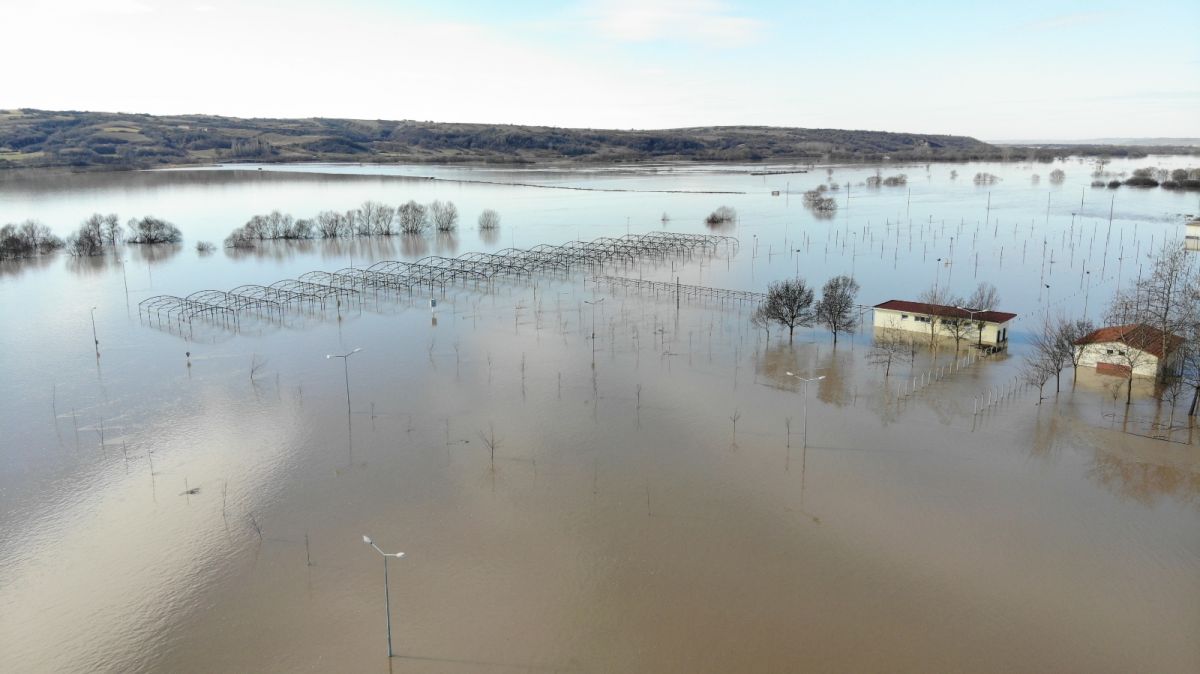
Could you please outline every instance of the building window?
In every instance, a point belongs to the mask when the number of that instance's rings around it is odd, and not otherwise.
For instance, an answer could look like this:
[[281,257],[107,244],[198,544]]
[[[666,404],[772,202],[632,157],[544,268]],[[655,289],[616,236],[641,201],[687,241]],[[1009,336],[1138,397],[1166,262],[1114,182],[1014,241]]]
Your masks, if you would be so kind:
[[1114,353],[1114,349],[1107,349],[1107,354],[1109,355],[1113,355]]
[[909,319],[909,315],[905,314],[902,314],[901,316],[901,320],[907,320]]

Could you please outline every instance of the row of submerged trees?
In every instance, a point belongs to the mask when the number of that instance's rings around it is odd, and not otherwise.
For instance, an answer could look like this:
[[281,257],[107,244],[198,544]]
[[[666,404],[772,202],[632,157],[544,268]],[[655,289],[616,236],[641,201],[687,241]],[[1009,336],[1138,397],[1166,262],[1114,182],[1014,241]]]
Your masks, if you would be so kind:
[[[320,212],[312,218],[297,219],[290,215],[276,211],[263,215],[255,215],[244,225],[234,230],[225,240],[226,247],[252,247],[257,242],[266,240],[319,238],[326,239],[360,236],[420,235],[432,228],[439,232],[452,232],[458,228],[460,217],[458,209],[453,202],[436,200],[427,205],[411,200],[397,207],[374,201],[366,201],[357,208],[342,212],[329,210]],[[478,225],[481,230],[493,230],[499,227],[501,217],[494,209],[486,209],[479,215]]]
[[77,256],[89,256],[102,254],[108,247],[114,247],[121,242],[137,244],[176,243],[182,240],[182,234],[176,226],[164,220],[151,216],[130,219],[123,230],[119,217],[115,214],[103,214],[95,213],[87,218],[76,231],[70,234],[65,241],[54,235],[47,226],[36,221],[28,220],[19,225],[9,224],[0,227],[0,259],[7,259],[31,257],[65,248],[70,254]]
[[789,341],[793,338],[795,327],[810,327],[819,322],[831,331],[835,344],[840,333],[854,333],[858,313],[856,301],[860,286],[852,277],[841,275],[829,279],[822,288],[822,296],[818,301],[815,297],[815,291],[803,278],[787,279],[770,283],[765,301],[757,307],[751,317],[752,324],[765,330],[769,338],[770,327],[776,324],[788,329]]

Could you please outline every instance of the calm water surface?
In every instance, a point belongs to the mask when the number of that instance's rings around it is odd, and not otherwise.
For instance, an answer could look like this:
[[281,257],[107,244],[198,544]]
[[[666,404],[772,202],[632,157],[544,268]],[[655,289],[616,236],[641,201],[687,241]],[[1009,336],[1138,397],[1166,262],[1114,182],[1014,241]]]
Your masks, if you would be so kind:
[[[0,223],[36,217],[64,234],[92,211],[166,216],[188,236],[182,247],[122,247],[117,255],[80,261],[62,255],[0,267],[0,664],[5,671],[1128,671],[1195,672],[1200,663],[1200,433],[1144,392],[1131,411],[1114,399],[1107,379],[1088,375],[1039,407],[1036,392],[1023,391],[975,417],[974,397],[1013,382],[1027,335],[1048,311],[1099,316],[1110,293],[1135,279],[1148,251],[1181,239],[1180,214],[1200,212],[1195,193],[1091,189],[1090,166],[1067,161],[1065,183],[1052,186],[1047,165],[916,165],[881,169],[909,175],[908,187],[866,189],[873,167],[834,167],[839,213],[823,220],[804,210],[799,193],[829,180],[825,170],[755,177],[751,167],[657,167],[641,170],[510,170],[431,167],[305,166],[5,178],[0,183]],[[237,333],[198,321],[189,330],[161,330],[138,315],[139,300],[293,278],[307,271],[652,231],[708,232],[702,217],[722,203],[738,209],[738,249],[497,281],[493,288],[448,286],[432,314],[428,293],[375,295],[321,312],[292,312],[282,324],[248,318]],[[910,396],[896,395],[922,373],[954,361],[952,346],[884,373],[866,361],[870,332],[833,343],[820,329],[798,331],[794,341],[750,327],[747,308],[614,290],[587,280],[598,273],[754,290],[797,272],[818,285],[835,273],[855,275],[863,304],[912,297],[935,282],[965,295],[982,279],[998,285],[1004,310],[1020,313],[1011,355],[976,362]],[[300,216],[375,200],[395,202],[453,199],[465,217],[457,235],[289,244],[197,255],[196,240],[218,241],[252,215],[278,209]],[[386,659],[381,559],[360,541],[363,534],[407,556],[389,566],[396,659]],[[471,224],[489,206],[503,214],[499,234],[483,238]],[[342,363],[324,356],[359,348],[349,362],[349,412]],[[1112,171],[1187,161],[1157,158],[1109,166]],[[787,371],[826,376],[806,391]],[[977,170],[1004,178],[987,188],[971,183]],[[92,348],[93,305],[100,356]]]

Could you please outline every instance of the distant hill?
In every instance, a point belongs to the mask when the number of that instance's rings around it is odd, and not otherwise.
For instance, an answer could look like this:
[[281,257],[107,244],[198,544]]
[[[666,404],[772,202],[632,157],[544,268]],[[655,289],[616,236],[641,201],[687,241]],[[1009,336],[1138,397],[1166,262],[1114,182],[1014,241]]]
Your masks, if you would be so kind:
[[1040,146],[1060,146],[1064,147],[1079,146],[1111,146],[1167,148],[1200,147],[1200,138],[1148,137],[1144,138],[1101,138],[1074,140],[1021,140],[991,141],[1000,145]]
[[127,169],[220,162],[528,163],[561,161],[582,162],[698,161],[718,162],[793,161],[797,162],[898,160],[907,161],[1014,159],[1051,159],[1062,152],[995,146],[970,137],[868,131],[741,126],[645,130],[568,129],[552,127],[344,119],[247,119],[199,115],[170,116],[22,109],[0,111],[0,168],[67,167],[82,169]]

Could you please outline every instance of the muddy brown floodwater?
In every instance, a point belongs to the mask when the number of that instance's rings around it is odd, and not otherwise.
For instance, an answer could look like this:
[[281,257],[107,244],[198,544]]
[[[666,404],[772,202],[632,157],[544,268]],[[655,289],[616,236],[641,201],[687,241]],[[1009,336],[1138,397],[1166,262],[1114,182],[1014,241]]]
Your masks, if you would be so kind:
[[[1108,379],[1087,373],[1057,396],[1010,388],[1025,347],[1019,333],[1010,354],[975,361],[911,393],[914,378],[955,361],[952,344],[884,372],[866,361],[870,330],[833,342],[818,328],[768,336],[748,323],[752,306],[613,288],[588,280],[597,273],[754,290],[801,267],[816,282],[854,266],[867,305],[919,290],[934,279],[921,247],[949,251],[949,235],[928,223],[977,207],[983,193],[949,185],[936,164],[929,186],[867,196],[830,225],[768,194],[790,176],[711,174],[528,177],[563,184],[744,191],[738,248],[499,279],[490,288],[458,283],[431,292],[377,293],[275,321],[246,317],[237,332],[199,319],[185,330],[162,330],[137,312],[141,298],[280,279],[374,261],[588,239],[662,228],[661,211],[674,211],[667,229],[704,233],[701,217],[718,204],[711,195],[627,195],[348,176],[204,177],[138,175],[114,186],[87,176],[53,194],[10,184],[11,203],[49,203],[47,213],[125,199],[166,216],[172,199],[200,213],[193,228],[212,240],[249,217],[255,197],[300,212],[323,201],[356,203],[377,193],[506,205],[501,233],[490,241],[465,228],[456,239],[264,246],[250,254],[198,257],[192,249],[127,249],[119,259],[37,261],[1,274],[0,671],[728,672],[733,671],[977,671],[1196,672],[1200,662],[1200,432],[1144,390],[1130,410],[1112,397]],[[1026,234],[960,225],[1016,313],[1029,314],[1064,298],[1040,295],[1041,251],[1021,265],[1012,251]],[[1117,223],[1124,247],[1167,237],[1166,196],[1137,195]],[[994,198],[1008,225],[1045,214],[1025,181]],[[361,536],[407,556],[388,564],[395,658],[387,658],[382,561]],[[1045,225],[1063,242],[1074,236],[1068,204]],[[976,416],[973,400],[993,388],[1013,393]],[[1026,167],[985,165],[1014,184]],[[348,360],[349,400],[341,361],[324,356],[358,349]],[[805,388],[786,372],[827,377]],[[1093,307],[1118,281],[1088,290]],[[100,357],[92,350],[91,307],[95,305]],[[855,183],[874,169],[836,169]],[[914,208],[903,234],[893,216]]]

